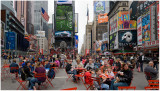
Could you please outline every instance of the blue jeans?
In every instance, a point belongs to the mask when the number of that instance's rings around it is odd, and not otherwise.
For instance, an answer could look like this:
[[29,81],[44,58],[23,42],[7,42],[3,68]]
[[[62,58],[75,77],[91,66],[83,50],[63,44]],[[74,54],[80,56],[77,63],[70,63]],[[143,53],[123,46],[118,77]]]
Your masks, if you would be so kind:
[[32,78],[33,77],[29,77],[25,80],[29,81],[28,89],[29,87],[30,89],[31,83],[30,82]]
[[136,67],[138,70],[139,63],[140,62],[136,62]]
[[77,70],[72,70],[74,71],[67,71],[67,74],[73,74],[73,79],[76,80],[75,75],[77,75]]
[[143,63],[140,63],[141,72],[143,72]]
[[36,78],[33,78],[29,81],[30,83],[29,89],[33,89],[33,86],[35,86],[35,83],[39,83],[37,84],[40,85],[42,81],[40,81]]
[[102,85],[101,83],[101,88],[104,90],[109,90],[109,85],[103,83]]
[[111,82],[110,90],[118,90],[118,86],[128,86],[128,84],[124,82],[113,83],[117,80],[115,79],[114,78]]

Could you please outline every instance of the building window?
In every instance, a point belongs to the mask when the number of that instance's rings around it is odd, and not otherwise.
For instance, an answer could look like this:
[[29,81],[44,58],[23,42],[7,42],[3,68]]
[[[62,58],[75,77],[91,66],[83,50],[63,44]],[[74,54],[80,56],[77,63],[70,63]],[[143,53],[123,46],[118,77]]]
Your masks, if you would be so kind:
[[126,3],[122,3],[122,6],[127,6],[127,4]]

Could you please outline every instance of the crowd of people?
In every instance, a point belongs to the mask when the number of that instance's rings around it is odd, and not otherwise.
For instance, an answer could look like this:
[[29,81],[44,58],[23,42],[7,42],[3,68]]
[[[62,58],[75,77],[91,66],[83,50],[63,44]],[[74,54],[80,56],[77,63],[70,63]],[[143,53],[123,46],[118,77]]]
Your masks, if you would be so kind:
[[[18,73],[16,77],[21,77],[23,81],[24,80],[25,80],[29,81],[28,88],[29,89],[38,89],[35,87],[35,83],[39,83],[37,84],[39,85],[47,79],[45,78],[39,77],[35,78],[33,75],[37,73],[46,73],[48,77],[49,78],[54,79],[55,75],[56,75],[55,70],[53,67],[64,68],[67,74],[73,74],[73,82],[77,83],[76,82],[80,79],[75,75],[79,74],[84,73],[84,76],[85,84],[92,84],[91,89],[106,90],[117,90],[119,86],[130,86],[131,83],[133,78],[133,70],[136,68],[138,72],[143,72],[143,61],[144,57],[143,54],[142,54],[135,56],[130,56],[130,57],[129,61],[125,56],[123,60],[119,57],[110,56],[108,57],[95,57],[89,56],[87,57],[83,56],[83,57],[78,55],[73,58],[73,59],[67,55],[63,53],[62,54],[46,55],[47,56],[34,54],[26,56],[19,56],[19,65],[14,58],[10,65],[10,69],[12,67],[17,67],[20,69],[13,70],[9,69],[11,73]],[[151,78],[150,78],[146,75],[146,79],[157,79],[158,70],[157,63],[158,65],[158,60],[156,56],[151,60],[150,60],[149,64],[146,68],[145,66],[144,72],[149,72],[151,76]],[[9,61],[9,59],[5,53],[3,57],[5,62],[6,63],[7,58]],[[101,82],[95,81],[91,78],[94,77],[101,80],[99,81]],[[77,69],[75,68],[81,68],[84,70]]]

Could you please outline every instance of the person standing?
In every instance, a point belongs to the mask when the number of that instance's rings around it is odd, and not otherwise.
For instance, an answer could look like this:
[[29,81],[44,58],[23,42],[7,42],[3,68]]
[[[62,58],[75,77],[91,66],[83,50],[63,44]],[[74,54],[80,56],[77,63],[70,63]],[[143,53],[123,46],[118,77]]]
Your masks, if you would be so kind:
[[158,61],[158,57],[157,59],[156,55],[154,55],[153,60],[152,58],[154,65],[153,67],[155,68],[155,66],[157,71],[158,69],[158,65],[157,67]]
[[142,52],[139,57],[139,60],[138,61],[140,65],[141,71],[142,73],[143,71],[143,66],[144,56]]

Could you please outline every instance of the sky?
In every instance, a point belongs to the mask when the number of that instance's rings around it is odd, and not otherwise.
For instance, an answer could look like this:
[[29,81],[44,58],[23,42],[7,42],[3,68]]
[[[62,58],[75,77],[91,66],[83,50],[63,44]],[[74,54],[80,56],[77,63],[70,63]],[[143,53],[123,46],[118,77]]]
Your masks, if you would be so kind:
[[[75,0],[75,13],[78,13],[78,35],[79,39],[78,46],[78,53],[80,53],[82,44],[83,44],[84,40],[83,37],[84,39],[85,30],[86,32],[87,17],[87,5],[88,3],[89,15],[89,21],[87,22],[92,22],[93,20],[93,0]],[[52,14],[54,14],[54,0],[48,0],[48,13],[50,17],[49,22],[50,23],[52,23]]]

